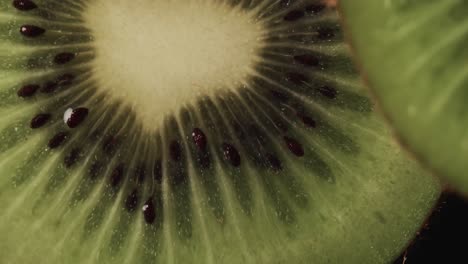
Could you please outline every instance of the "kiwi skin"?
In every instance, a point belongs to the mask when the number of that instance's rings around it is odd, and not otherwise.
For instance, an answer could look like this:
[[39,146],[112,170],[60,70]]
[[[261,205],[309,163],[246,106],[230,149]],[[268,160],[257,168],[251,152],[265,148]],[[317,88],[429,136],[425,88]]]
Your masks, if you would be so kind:
[[[33,46],[27,62],[1,54],[19,65],[8,78],[1,81],[1,92],[8,100],[2,101],[1,112],[15,114],[19,122],[2,118],[0,135],[11,140],[1,144],[0,169],[5,176],[0,181],[0,208],[5,214],[0,217],[0,235],[10,238],[1,244],[7,262],[28,263],[38,260],[49,263],[100,262],[108,263],[135,262],[164,262],[283,263],[287,261],[295,263],[381,263],[393,258],[413,235],[438,194],[438,184],[404,157],[392,142],[383,124],[373,112],[373,106],[357,80],[356,75],[342,42],[335,11],[314,1],[238,2],[234,3],[244,12],[260,12],[262,19],[268,21],[253,75],[246,83],[247,88],[203,97],[168,117],[157,131],[147,131],[136,112],[123,100],[115,99],[100,88],[88,67],[100,54],[77,48],[73,59],[69,50],[61,50],[57,61],[55,50],[36,50],[35,46],[54,41],[55,45],[93,41],[92,29],[77,27],[79,33],[67,39],[55,39],[48,30],[41,36],[5,40]],[[83,2],[49,1],[49,7],[72,12],[85,9]],[[31,83],[39,83],[43,90],[29,98],[18,97],[18,90]],[[43,16],[61,21],[69,19],[39,8],[32,15]],[[51,117],[33,129],[30,121],[42,113],[50,113]],[[297,43],[313,47],[314,42],[331,45],[318,52],[311,48],[299,48]],[[10,32],[17,32],[23,21],[18,15]],[[31,69],[42,70],[43,66],[54,73],[31,75]],[[317,28],[314,37],[306,34],[309,24]],[[63,74],[73,74],[72,78],[63,83]],[[324,21],[314,26],[316,17]],[[51,19],[49,27],[59,25]],[[254,9],[263,3],[266,9]]]

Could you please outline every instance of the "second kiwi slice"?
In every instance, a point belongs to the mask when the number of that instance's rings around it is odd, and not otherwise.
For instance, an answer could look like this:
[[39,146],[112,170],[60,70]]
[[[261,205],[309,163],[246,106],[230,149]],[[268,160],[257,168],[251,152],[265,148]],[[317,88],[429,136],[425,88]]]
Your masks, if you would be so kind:
[[426,166],[445,179],[456,190],[468,194],[468,182],[467,169],[468,141],[465,127],[467,122],[468,52],[468,2],[455,0],[439,1],[399,1],[346,0],[340,1],[346,25],[349,29],[349,35],[370,87],[378,100],[382,110],[397,133],[402,143]]
[[401,251],[417,231],[439,193],[439,184],[402,155],[377,115],[351,63],[334,8],[319,1],[213,0],[158,1],[152,0],[36,1],[24,0],[0,1],[0,235],[1,262],[17,263],[387,263]]

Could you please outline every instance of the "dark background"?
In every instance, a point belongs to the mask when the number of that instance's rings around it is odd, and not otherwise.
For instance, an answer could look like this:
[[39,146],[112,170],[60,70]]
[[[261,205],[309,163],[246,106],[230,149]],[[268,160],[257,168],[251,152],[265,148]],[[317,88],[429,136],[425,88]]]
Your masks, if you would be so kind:
[[451,264],[454,263],[468,263],[468,200],[454,193],[444,193],[440,199],[437,206],[431,215],[426,224],[419,233],[417,237],[408,248],[398,259],[394,261],[394,264],[445,263]]

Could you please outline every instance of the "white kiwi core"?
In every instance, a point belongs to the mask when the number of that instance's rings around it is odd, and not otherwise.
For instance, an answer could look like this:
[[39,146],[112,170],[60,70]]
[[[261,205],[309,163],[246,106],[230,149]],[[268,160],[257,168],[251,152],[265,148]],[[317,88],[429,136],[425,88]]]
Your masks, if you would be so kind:
[[156,130],[163,122],[167,115],[177,113],[182,107],[192,104],[202,96],[210,96],[241,87],[248,79],[258,59],[258,51],[262,46],[262,36],[265,31],[263,24],[256,21],[253,13],[212,0],[95,0],[88,3],[84,17],[86,24],[93,33],[96,56],[92,63],[93,77],[99,88],[108,93],[110,97],[129,104],[142,122],[144,128],[148,130]]

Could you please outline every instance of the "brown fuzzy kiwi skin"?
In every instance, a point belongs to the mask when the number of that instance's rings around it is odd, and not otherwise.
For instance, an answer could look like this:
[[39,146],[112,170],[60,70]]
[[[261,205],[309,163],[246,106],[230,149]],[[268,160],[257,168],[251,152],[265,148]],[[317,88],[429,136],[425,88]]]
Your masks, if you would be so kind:
[[[438,182],[441,189],[441,193],[446,192],[461,194],[453,188],[445,181],[438,176],[443,174],[431,167],[429,163],[420,155],[409,147],[410,146],[401,136],[395,128],[393,124],[394,122],[388,113],[386,113],[380,104],[379,99],[375,92],[361,61],[357,55],[358,54],[353,44],[349,27],[346,23],[346,20],[339,0],[325,1],[326,3],[332,3],[336,4],[339,15],[340,22],[344,32],[345,44],[346,42],[355,65],[360,73],[360,78],[365,88],[369,93],[373,103],[376,112],[381,116],[382,116],[389,128],[395,142],[407,153],[409,157],[417,161],[422,167],[426,171]],[[424,221],[421,225],[420,230],[426,229],[430,228],[430,218],[434,212],[441,208],[436,203],[433,208],[427,214]],[[406,250],[416,243],[416,238],[420,233],[418,230],[413,240],[409,241],[405,248]],[[468,197],[462,195],[462,197],[468,201]]]

